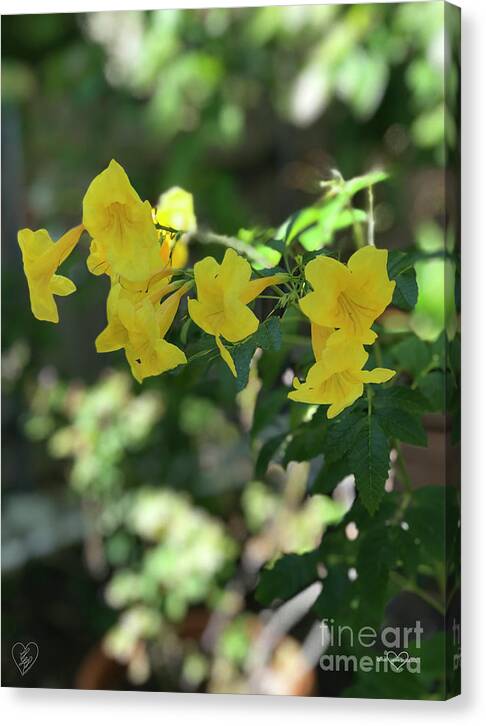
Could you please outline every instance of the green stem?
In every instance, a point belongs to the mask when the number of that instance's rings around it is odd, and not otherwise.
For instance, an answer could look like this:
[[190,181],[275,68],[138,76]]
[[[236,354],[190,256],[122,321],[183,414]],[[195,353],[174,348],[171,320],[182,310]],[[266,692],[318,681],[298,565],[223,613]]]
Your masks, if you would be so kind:
[[369,205],[368,218],[368,245],[375,246],[374,237],[375,220],[374,217],[374,208],[373,187],[371,184],[368,188],[368,201]]
[[368,410],[368,418],[371,418],[372,412],[372,404],[373,392],[370,385],[367,385],[367,390]]
[[356,219],[355,211],[352,205],[351,199],[348,199],[347,204],[348,209],[351,214],[353,222],[353,231],[355,244],[357,249],[360,249],[366,245],[365,239],[361,225]]
[[197,231],[189,234],[190,239],[205,244],[219,244],[229,248],[235,249],[238,252],[245,255],[250,259],[264,266],[266,265],[268,261],[254,249],[254,248],[243,241],[236,238],[217,234],[210,232],[203,232]]

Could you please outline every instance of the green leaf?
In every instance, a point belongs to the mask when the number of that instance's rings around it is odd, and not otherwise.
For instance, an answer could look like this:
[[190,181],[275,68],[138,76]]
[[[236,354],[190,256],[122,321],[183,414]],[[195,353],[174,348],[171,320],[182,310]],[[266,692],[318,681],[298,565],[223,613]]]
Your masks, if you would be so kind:
[[397,408],[387,408],[375,413],[384,431],[391,437],[396,438],[404,442],[417,446],[427,446],[427,436],[420,417],[405,410]]
[[409,532],[415,547],[419,547],[426,556],[426,562],[430,563],[430,561],[443,562],[445,557],[446,537],[446,487],[440,486],[430,486],[421,488],[414,493],[412,503],[404,516],[409,526]]
[[357,192],[383,181],[389,178],[389,174],[381,170],[375,170],[365,175],[359,176],[345,182],[343,189],[350,196],[354,196]]
[[257,348],[260,347],[264,350],[278,351],[281,346],[281,335],[279,318],[272,316],[262,323],[254,334],[241,343],[235,345],[229,350],[234,361],[237,373],[236,386],[238,392],[244,389],[248,382],[249,370],[252,358]]
[[325,437],[324,446],[324,450],[327,462],[334,462],[340,460],[352,447],[359,433],[361,423],[363,419],[363,412],[359,410],[350,408],[331,421]]
[[324,426],[316,426],[312,421],[301,425],[292,436],[292,438],[286,449],[284,460],[284,467],[291,461],[300,462],[310,460],[322,453],[324,448],[325,430]]
[[317,207],[308,207],[295,214],[290,217],[284,238],[287,245],[289,245],[303,232],[313,226],[319,221],[321,210]]
[[399,387],[393,387],[389,389],[381,389],[374,399],[374,411],[384,431],[390,436],[414,445],[427,446],[427,436],[422,423],[422,414],[427,406],[427,401],[418,393],[410,389]]
[[342,209],[348,202],[346,195],[339,195],[333,199],[321,209],[319,221],[309,229],[303,232],[300,236],[300,241],[303,247],[308,251],[315,251],[330,243],[334,237],[334,233],[339,230],[367,220],[367,215],[363,210],[357,209]]
[[180,334],[180,339],[183,345],[187,344],[188,332],[192,322],[191,318],[188,316],[186,320],[184,322],[181,327]]
[[415,377],[424,371],[429,365],[432,359],[432,353],[429,346],[423,341],[415,335],[411,335],[393,346],[390,350],[391,355],[398,365],[399,370],[408,372]]
[[285,440],[289,434],[285,433],[274,436],[267,441],[266,441],[259,452],[255,466],[255,474],[256,478],[261,478],[265,476],[269,463]]
[[430,411],[444,411],[446,407],[446,377],[443,371],[432,371],[419,379],[418,384],[419,389],[429,402]]
[[268,425],[273,423],[277,415],[288,402],[288,390],[282,387],[269,392],[263,387],[259,393],[256,404],[251,432],[251,436],[254,437],[264,429]]
[[401,309],[408,311],[413,309],[417,303],[418,295],[418,289],[414,264],[414,260],[412,255],[395,250],[391,250],[388,254],[388,273],[391,280],[395,280],[396,284],[392,300],[392,304]]
[[254,249],[258,254],[260,256],[261,260],[257,262],[253,261],[252,264],[253,269],[257,272],[261,272],[266,275],[274,273],[268,271],[271,269],[279,272],[283,269],[277,266],[281,259],[281,253],[268,244],[259,243],[254,245]]
[[349,459],[356,481],[358,491],[364,505],[371,515],[376,512],[385,493],[384,487],[388,476],[390,462],[389,457],[390,452],[387,437],[375,417],[371,416],[363,419],[359,426],[359,430],[349,454]]
[[312,608],[320,620],[326,620],[329,622],[333,619],[336,624],[342,625],[351,619],[350,602],[352,598],[352,592],[356,586],[349,578],[348,573],[348,566],[340,565],[327,566],[327,574],[323,582],[323,589]]
[[357,560],[358,577],[357,582],[360,599],[359,616],[368,625],[379,626],[383,619],[387,595],[387,588],[391,566],[393,565],[390,540],[387,526],[381,525],[364,533],[360,538],[360,545]]
[[428,402],[420,392],[414,389],[403,386],[395,385],[389,388],[376,388],[373,399],[373,407],[376,409],[394,407],[405,409],[410,412],[419,414],[425,412],[428,407]]
[[282,556],[272,567],[263,569],[260,573],[260,577],[256,591],[255,596],[259,603],[268,606],[276,599],[286,600],[292,597],[319,579],[317,568],[320,558],[318,551],[314,551],[301,555],[291,554]]
[[335,487],[347,476],[351,473],[351,466],[346,456],[340,460],[336,462],[331,462],[325,461],[314,481],[312,487],[312,491],[315,495],[317,493],[326,494],[332,492]]

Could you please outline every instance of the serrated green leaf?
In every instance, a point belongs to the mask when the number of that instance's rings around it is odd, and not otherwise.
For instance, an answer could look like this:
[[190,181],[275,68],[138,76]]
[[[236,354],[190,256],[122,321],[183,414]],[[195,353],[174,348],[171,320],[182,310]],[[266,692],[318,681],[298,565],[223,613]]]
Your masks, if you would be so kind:
[[387,268],[390,279],[394,279],[404,272],[413,269],[415,258],[414,254],[405,252],[398,250],[388,250],[388,257]]
[[256,599],[262,604],[268,606],[276,599],[286,600],[292,597],[319,579],[317,568],[320,558],[318,551],[314,551],[301,555],[291,554],[282,556],[271,568],[266,568],[261,571],[255,594]]
[[387,438],[382,428],[374,416],[370,416],[360,422],[358,432],[349,455],[349,459],[356,482],[358,492],[365,507],[372,514],[378,509],[385,492],[384,488],[388,475],[390,462],[389,457],[390,452]]
[[418,287],[414,270],[409,270],[400,275],[395,279],[396,284],[392,300],[392,305],[406,311],[413,310],[417,302],[418,296]]
[[414,445],[421,446],[427,446],[427,436],[422,423],[422,415],[427,407],[427,402],[419,392],[403,387],[392,387],[388,389],[383,388],[374,396],[374,411],[383,429],[389,436]]
[[326,457],[326,461],[331,462],[338,461],[343,458],[353,445],[358,435],[360,424],[363,419],[363,412],[358,409],[348,409],[331,421],[325,437],[324,446],[324,450]]
[[408,311],[413,309],[417,303],[418,295],[418,288],[414,266],[414,259],[412,255],[395,250],[391,250],[388,254],[388,273],[391,280],[395,280],[396,284],[392,300],[392,304],[401,309]]
[[248,382],[249,370],[252,358],[257,348],[260,347],[265,350],[269,350],[278,351],[281,346],[281,338],[280,323],[278,317],[272,316],[262,323],[254,334],[241,343],[234,345],[230,351],[232,357],[237,371],[236,386],[238,392],[244,389]]
[[322,453],[324,448],[325,428],[314,424],[311,421],[302,425],[296,430],[286,448],[284,459],[284,467],[291,461],[300,462],[310,460]]
[[419,415],[411,413],[403,409],[389,407],[376,411],[376,415],[384,431],[391,437],[410,444],[423,447],[427,446],[427,435]]
[[386,408],[402,408],[412,413],[420,414],[425,412],[428,407],[428,401],[419,391],[403,386],[395,385],[388,388],[383,387],[375,389],[373,400],[373,405],[375,409]]

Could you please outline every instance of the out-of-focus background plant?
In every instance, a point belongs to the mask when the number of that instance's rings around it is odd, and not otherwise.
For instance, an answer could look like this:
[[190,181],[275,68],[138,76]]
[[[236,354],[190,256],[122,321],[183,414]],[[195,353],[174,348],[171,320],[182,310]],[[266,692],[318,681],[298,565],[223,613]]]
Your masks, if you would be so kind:
[[[389,311],[387,327],[403,336],[389,355],[439,410],[443,409],[434,343],[445,328],[455,335],[454,295],[445,297],[445,279],[454,282],[455,266],[443,253],[454,249],[454,229],[444,243],[445,160],[460,132],[445,100],[457,97],[459,80],[444,33],[444,4],[432,1],[424,4],[317,6],[42,15],[2,18],[2,188],[4,628],[15,639],[35,640],[44,656],[42,667],[26,676],[32,686],[131,687],[244,692],[258,686],[268,692],[339,694],[348,682],[316,682],[305,662],[320,635],[297,631],[272,636],[272,622],[252,595],[260,566],[284,553],[306,554],[317,546],[326,528],[341,520],[352,498],[346,479],[331,499],[328,492],[306,497],[313,449],[293,458],[290,448],[281,464],[263,465],[282,441],[281,416],[288,389],[275,387],[258,407],[262,381],[269,390],[277,379],[290,386],[292,374],[281,353],[265,353],[236,400],[233,380],[218,367],[210,380],[193,364],[176,377],[151,379],[140,388],[129,378],[122,358],[97,356],[92,341],[104,325],[106,288],[90,284],[82,255],[73,255],[68,273],[80,291],[62,306],[61,324],[55,328],[32,319],[15,235],[18,227],[48,227],[54,236],[80,221],[80,200],[89,182],[113,157],[123,164],[140,195],[153,201],[175,184],[193,192],[198,224],[258,245],[258,229],[278,228],[293,211],[313,204],[336,167],[346,179],[380,165],[391,178],[375,188],[375,236],[378,247],[414,250],[419,294],[413,314]],[[319,243],[351,230],[343,206],[319,215]],[[289,317],[284,331],[298,346],[296,322]],[[192,249],[193,260],[212,249]],[[304,247],[315,249],[311,229]],[[444,89],[444,65],[450,73]]]

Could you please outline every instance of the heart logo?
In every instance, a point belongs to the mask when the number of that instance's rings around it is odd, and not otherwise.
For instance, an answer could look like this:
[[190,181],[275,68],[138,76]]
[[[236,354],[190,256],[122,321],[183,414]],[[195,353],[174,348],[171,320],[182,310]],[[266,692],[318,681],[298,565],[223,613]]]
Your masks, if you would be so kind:
[[385,654],[388,661],[395,672],[400,672],[404,667],[407,663],[410,657],[407,651],[403,651],[397,654],[393,651],[387,651]]
[[21,675],[24,676],[32,667],[38,658],[39,652],[38,645],[32,641],[25,645],[20,642],[16,642],[12,647],[11,651],[12,657]]

